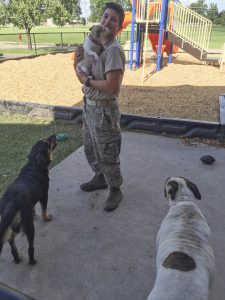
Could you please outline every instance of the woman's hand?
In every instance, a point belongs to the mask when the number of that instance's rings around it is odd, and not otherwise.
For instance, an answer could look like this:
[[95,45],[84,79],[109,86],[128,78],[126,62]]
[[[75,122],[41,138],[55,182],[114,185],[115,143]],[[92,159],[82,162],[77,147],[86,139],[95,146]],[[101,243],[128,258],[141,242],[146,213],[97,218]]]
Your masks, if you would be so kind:
[[76,68],[78,63],[82,60],[84,55],[84,51],[83,46],[79,46],[75,49],[74,54],[74,62],[73,64],[75,72],[76,72]]
[[74,61],[73,66],[77,76],[79,80],[82,84],[84,84],[88,77],[84,72],[81,72],[77,71],[77,67],[78,63],[82,60],[84,55],[84,51],[83,46],[79,46],[75,49],[74,54]]

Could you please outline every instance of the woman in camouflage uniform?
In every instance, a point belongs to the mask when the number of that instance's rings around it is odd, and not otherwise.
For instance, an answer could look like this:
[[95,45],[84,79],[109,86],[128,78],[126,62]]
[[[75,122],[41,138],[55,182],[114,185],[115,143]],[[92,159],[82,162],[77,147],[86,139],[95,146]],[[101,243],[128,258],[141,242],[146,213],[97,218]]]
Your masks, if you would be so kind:
[[[112,211],[117,208],[122,198],[122,193],[120,187],[122,184],[122,178],[119,159],[121,144],[120,113],[118,103],[118,96],[120,89],[125,68],[125,57],[123,49],[116,39],[116,35],[122,25],[124,18],[124,11],[122,7],[116,3],[109,2],[105,4],[100,24],[109,29],[103,51],[99,56],[99,60],[93,65],[91,77],[84,73],[76,72],[79,81],[83,84],[84,100],[83,127],[83,140],[85,152],[88,162],[95,174],[93,178],[88,182],[81,184],[80,188],[86,192],[110,187],[110,192],[104,207],[104,211]],[[78,63],[83,57],[83,48],[79,47],[75,50],[74,67],[75,71]]]

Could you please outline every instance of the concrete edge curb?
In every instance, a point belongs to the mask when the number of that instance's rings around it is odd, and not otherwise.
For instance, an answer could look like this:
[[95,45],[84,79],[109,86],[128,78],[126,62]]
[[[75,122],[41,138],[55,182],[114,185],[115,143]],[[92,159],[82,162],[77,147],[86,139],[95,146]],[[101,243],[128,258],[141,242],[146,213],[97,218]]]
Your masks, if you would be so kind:
[[45,56],[49,54],[53,55],[61,53],[70,53],[74,51],[72,50],[62,50],[60,51],[52,52],[37,54],[20,55],[16,56],[12,57],[14,56],[0,56],[0,63],[5,62],[3,61],[13,60],[30,59],[35,58],[41,56]]
[[[224,129],[221,123],[196,120],[164,118],[158,117],[144,116],[121,113],[121,127],[125,129],[146,131],[151,133],[160,134],[177,137],[190,137],[213,138],[220,139],[225,138]],[[80,107],[69,107],[38,104],[27,102],[22,102],[10,100],[0,100],[0,113],[7,113],[12,114],[17,113],[37,117],[43,117],[52,120],[58,120],[71,123],[82,123],[82,115],[83,109]]]

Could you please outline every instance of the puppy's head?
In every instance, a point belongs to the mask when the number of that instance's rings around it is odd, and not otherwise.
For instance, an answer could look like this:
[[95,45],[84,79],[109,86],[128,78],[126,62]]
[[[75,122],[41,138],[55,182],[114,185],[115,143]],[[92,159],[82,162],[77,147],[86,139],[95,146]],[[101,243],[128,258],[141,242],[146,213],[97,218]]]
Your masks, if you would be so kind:
[[52,159],[52,153],[56,147],[57,145],[56,138],[55,134],[54,134],[45,139],[39,141],[32,147],[31,152],[28,157],[29,161],[34,163],[34,162],[41,167],[44,168],[48,167]]
[[174,202],[185,201],[183,200],[188,201],[199,200],[201,199],[201,195],[196,185],[187,179],[182,177],[171,177],[166,180],[165,184],[164,193],[165,191],[165,196],[170,202],[171,206]]
[[96,41],[100,43],[102,43],[105,37],[109,31],[109,29],[104,27],[103,25],[95,25],[93,26],[89,29],[91,37]]

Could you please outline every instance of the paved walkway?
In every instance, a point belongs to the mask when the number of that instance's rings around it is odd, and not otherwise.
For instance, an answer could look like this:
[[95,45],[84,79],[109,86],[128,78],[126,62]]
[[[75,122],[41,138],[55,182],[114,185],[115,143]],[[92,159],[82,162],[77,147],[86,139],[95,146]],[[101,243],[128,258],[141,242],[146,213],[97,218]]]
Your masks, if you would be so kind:
[[[164,197],[164,180],[170,176],[185,176],[197,184],[202,195],[199,205],[205,215],[212,230],[216,261],[216,271],[214,283],[209,300],[224,300],[225,290],[225,261],[224,257],[225,241],[225,195],[225,170],[224,149],[219,149],[205,145],[185,145],[181,140],[145,134],[126,132],[123,136],[121,159],[124,178],[123,192],[124,198],[119,208],[114,213],[105,213],[102,208],[108,191],[103,191],[88,193],[81,192],[78,185],[85,180],[91,178],[92,174],[84,157],[83,148],[79,149],[51,170],[50,174],[49,211],[53,214],[54,218],[52,222],[45,224],[38,218],[35,222],[36,231],[35,244],[36,257],[38,261],[36,266],[27,265],[27,243],[24,236],[17,236],[19,250],[23,257],[23,261],[18,265],[12,264],[9,246],[5,245],[0,260],[0,281],[28,294],[39,300],[145,300],[154,284],[155,276],[155,238],[161,222],[168,210],[168,204]],[[203,164],[199,158],[205,154],[212,154],[216,159],[216,163],[210,166]]]

